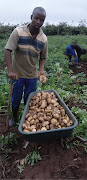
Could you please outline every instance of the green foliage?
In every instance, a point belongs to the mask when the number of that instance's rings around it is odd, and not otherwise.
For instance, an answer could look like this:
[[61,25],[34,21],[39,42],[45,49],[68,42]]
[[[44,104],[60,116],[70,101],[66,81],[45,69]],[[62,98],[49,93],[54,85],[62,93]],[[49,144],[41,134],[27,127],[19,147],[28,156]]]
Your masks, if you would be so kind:
[[38,151],[34,151],[32,152],[31,152],[28,154],[27,155],[25,158],[25,165],[28,164],[30,164],[32,167],[37,161],[41,160],[41,157]]
[[67,22],[62,22],[61,24],[61,22],[57,25],[55,26],[53,23],[51,26],[48,22],[44,28],[43,26],[43,31],[44,31],[46,35],[50,36],[55,35],[59,35],[63,36],[68,35],[81,35],[82,34],[87,35],[87,31],[86,20],[81,20],[83,21],[80,21],[78,26],[68,25]]
[[29,165],[29,163],[32,167],[33,166],[40,160],[41,160],[41,157],[38,151],[33,151],[28,154],[27,155],[24,159],[21,160],[18,166],[18,172],[21,173],[22,173],[22,172],[24,169],[25,165]]
[[17,141],[16,137],[14,133],[10,132],[9,134],[5,136],[6,135],[1,134],[3,135],[0,135],[0,143],[6,145],[11,145],[16,144],[17,145],[18,144]]
[[84,83],[87,82],[86,74],[83,73],[85,72],[80,72],[82,73],[78,73],[76,76],[77,80],[77,82],[83,83],[82,82]]
[[9,26],[9,24],[7,25],[3,25],[3,23],[0,27],[0,39],[4,39],[8,38],[11,33],[16,26]]
[[10,158],[11,160],[11,158],[8,154],[4,154],[2,157],[2,159],[3,163],[7,162]]
[[[44,26],[42,27],[44,32],[47,36],[59,35],[63,36],[68,35],[79,35],[77,34],[81,35],[82,34],[87,35],[87,34],[86,19],[85,21],[84,19],[80,21],[78,26],[68,25],[67,22],[62,22],[61,24],[61,22],[57,25],[52,24],[52,25],[48,23]],[[9,24],[7,25],[3,25],[3,23],[0,27],[0,39],[5,39],[9,37],[11,33],[17,25],[11,26]],[[26,22],[25,24],[27,24]]]
[[22,172],[24,169],[24,165],[18,165],[18,172],[21,173],[22,173]]
[[75,141],[71,142],[73,143],[67,144],[66,145],[67,149],[72,149],[74,145],[75,146],[78,147],[83,147],[86,154],[87,152],[87,145],[83,144],[77,140]]
[[2,71],[1,69],[0,74],[0,112],[3,113],[3,112],[6,113],[7,111],[8,102],[9,96],[10,85],[8,84],[10,84],[8,79],[7,68],[6,69]]
[[3,39],[0,38],[0,69],[2,69],[1,66],[2,68],[5,64],[4,55],[4,48],[7,40],[5,38]]
[[72,107],[71,112],[72,110],[72,114],[73,112],[76,116],[78,120],[79,125],[77,126],[73,133],[74,136],[77,135],[81,136],[87,140],[87,111],[84,109],[82,109],[82,110],[77,107]]

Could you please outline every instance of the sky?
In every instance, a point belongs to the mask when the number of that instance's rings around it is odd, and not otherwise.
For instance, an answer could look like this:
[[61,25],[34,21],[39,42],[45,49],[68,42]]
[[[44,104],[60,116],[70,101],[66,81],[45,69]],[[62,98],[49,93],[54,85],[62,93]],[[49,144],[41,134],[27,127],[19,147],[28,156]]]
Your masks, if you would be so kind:
[[30,17],[34,8],[39,6],[43,7],[46,11],[47,16],[46,17],[44,24],[44,25],[47,23],[57,25],[60,23],[65,22],[70,25],[75,25],[75,26],[79,24],[79,22],[84,21],[87,19],[87,0],[0,0],[0,24],[3,23],[4,23],[4,25],[9,23],[11,25],[24,24],[22,23],[31,22]]

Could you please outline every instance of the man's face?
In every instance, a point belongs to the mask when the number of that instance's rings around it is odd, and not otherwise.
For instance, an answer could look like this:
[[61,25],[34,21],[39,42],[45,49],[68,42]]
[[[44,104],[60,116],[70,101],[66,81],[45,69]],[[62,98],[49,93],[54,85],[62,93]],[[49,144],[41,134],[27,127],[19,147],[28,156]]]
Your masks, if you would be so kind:
[[38,12],[40,11],[37,12],[32,15],[31,14],[31,18],[32,22],[31,21],[32,26],[36,29],[39,29],[43,24],[45,19],[45,15],[44,12]]

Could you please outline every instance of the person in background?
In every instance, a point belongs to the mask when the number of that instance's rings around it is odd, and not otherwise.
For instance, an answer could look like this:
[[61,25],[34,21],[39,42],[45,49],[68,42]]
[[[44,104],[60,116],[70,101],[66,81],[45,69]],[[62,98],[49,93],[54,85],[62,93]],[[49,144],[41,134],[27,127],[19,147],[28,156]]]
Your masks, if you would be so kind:
[[66,55],[68,56],[69,64],[71,61],[73,55],[74,57],[74,61],[75,65],[78,65],[79,60],[81,55],[84,54],[86,54],[87,52],[87,50],[80,47],[79,45],[75,44],[70,44],[72,45],[67,45],[66,50]]
[[[19,108],[23,93],[24,91],[24,105],[25,105],[29,94],[34,91],[36,91],[37,85],[37,80],[38,76],[43,75],[46,77],[46,75],[44,71],[44,67],[48,53],[48,46],[47,37],[43,32],[41,28],[45,20],[46,16],[46,12],[44,8],[40,7],[36,7],[33,11],[31,17],[31,21],[29,24],[25,25],[15,28],[11,34],[5,47],[5,59],[8,70],[8,76],[11,80],[11,83],[14,83],[14,81],[16,82],[14,85],[13,89],[12,98],[12,107],[13,117],[9,122],[9,126],[13,126],[17,120],[17,116]],[[39,74],[37,68],[37,62],[39,58]],[[14,53],[13,60],[12,58],[12,50]]]

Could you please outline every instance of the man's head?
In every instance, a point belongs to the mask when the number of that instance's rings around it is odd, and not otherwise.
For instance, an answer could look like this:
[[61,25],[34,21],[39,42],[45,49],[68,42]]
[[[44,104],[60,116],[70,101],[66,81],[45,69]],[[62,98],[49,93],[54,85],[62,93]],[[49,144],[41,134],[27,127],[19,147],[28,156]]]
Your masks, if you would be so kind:
[[45,12],[44,8],[40,7],[36,7],[33,11],[32,15],[31,16],[31,20],[32,20],[31,24],[35,29],[39,29],[43,24],[46,17],[46,10]]

